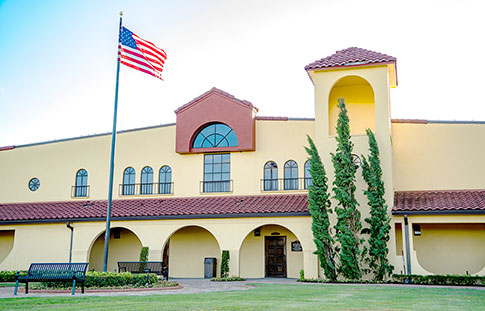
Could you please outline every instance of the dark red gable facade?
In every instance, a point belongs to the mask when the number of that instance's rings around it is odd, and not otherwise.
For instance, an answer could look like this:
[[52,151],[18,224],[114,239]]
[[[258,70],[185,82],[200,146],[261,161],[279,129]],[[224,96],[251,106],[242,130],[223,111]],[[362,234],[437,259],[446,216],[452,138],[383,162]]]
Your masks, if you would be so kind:
[[[176,152],[181,154],[192,153],[219,152],[244,151],[255,151],[255,123],[257,108],[247,101],[237,99],[232,95],[213,87],[212,89],[179,108],[175,111],[176,115]],[[232,147],[200,148],[192,148],[192,142],[196,134],[203,128],[212,123],[221,123],[225,124],[233,129],[237,136],[238,146]]]

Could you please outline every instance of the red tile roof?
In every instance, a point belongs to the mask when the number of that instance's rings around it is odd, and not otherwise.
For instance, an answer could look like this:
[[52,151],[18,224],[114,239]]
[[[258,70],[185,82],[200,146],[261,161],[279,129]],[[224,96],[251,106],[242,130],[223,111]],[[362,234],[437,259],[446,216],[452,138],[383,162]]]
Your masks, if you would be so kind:
[[257,115],[256,120],[273,121],[288,121],[288,117],[284,117],[268,116],[258,116]]
[[305,70],[311,70],[332,67],[354,66],[359,65],[364,65],[382,63],[396,63],[396,58],[391,56],[373,51],[355,47],[351,47],[346,49],[341,50],[329,56],[316,61],[306,66],[305,65]]
[[[307,194],[283,194],[277,195],[231,196],[226,196],[178,198],[129,199],[113,200],[112,219],[181,218],[241,217],[255,217],[259,215],[283,215],[293,214],[304,215],[308,214]],[[74,219],[83,220],[103,220],[106,216],[107,200],[87,201],[71,200],[73,201],[56,202],[18,203],[0,204],[0,223],[24,222],[34,222],[38,221],[55,222]]]
[[391,122],[394,123],[405,123],[422,124],[427,124],[428,122],[428,120],[422,119],[391,119]]
[[392,214],[401,214],[410,213],[421,214],[460,213],[485,213],[485,190],[441,190],[439,191],[413,191],[395,192],[394,197],[394,206],[392,210]]
[[213,88],[199,96],[195,98],[189,102],[176,109],[175,112],[177,114],[182,111],[191,106],[197,102],[210,95],[214,93],[221,95],[230,99],[238,102],[246,106],[250,109],[256,109],[257,112],[258,110],[259,109],[252,105],[252,103],[246,100],[241,100],[236,98],[235,96],[221,90],[215,87],[213,87]]

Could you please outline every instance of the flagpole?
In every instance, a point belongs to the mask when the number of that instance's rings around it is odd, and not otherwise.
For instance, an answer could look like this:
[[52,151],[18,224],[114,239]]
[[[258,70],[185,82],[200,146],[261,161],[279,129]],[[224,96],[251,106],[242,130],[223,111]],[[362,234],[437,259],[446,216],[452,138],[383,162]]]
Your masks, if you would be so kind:
[[[110,169],[109,178],[108,201],[107,206],[106,223],[105,242],[104,249],[103,268],[103,272],[107,271],[108,256],[109,244],[110,232],[111,210],[112,206],[113,186],[114,164],[116,134],[117,113],[118,99],[119,80],[120,62],[119,54],[117,57],[116,86],[115,89],[115,98],[114,109],[113,126],[111,148]],[[121,34],[122,24],[122,18],[123,12],[120,12],[120,18],[119,35]],[[118,54],[119,50],[120,39],[118,39]]]

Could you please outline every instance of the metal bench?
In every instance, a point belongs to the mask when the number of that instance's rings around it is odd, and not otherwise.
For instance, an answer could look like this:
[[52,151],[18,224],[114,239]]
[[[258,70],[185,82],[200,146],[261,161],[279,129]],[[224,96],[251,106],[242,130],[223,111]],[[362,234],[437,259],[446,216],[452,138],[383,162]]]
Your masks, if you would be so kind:
[[168,269],[163,262],[155,261],[148,261],[144,262],[136,261],[118,261],[118,272],[130,272],[134,274],[139,273],[153,273],[162,276],[166,281],[168,278]]
[[76,282],[80,282],[82,286],[82,293],[84,293],[84,288],[85,276],[88,265],[88,263],[32,263],[29,268],[27,275],[23,276],[19,276],[20,270],[16,275],[16,281],[14,295],[17,295],[18,285],[20,283],[25,283],[25,294],[28,294],[28,282],[57,282],[72,281],[72,295],[74,295]]

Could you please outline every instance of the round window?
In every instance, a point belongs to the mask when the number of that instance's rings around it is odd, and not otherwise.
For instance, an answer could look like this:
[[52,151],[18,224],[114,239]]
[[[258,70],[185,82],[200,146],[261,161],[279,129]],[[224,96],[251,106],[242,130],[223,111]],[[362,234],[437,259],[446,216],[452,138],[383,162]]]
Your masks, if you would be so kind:
[[40,180],[37,178],[32,178],[29,182],[28,186],[31,191],[35,191],[39,189],[40,185]]

